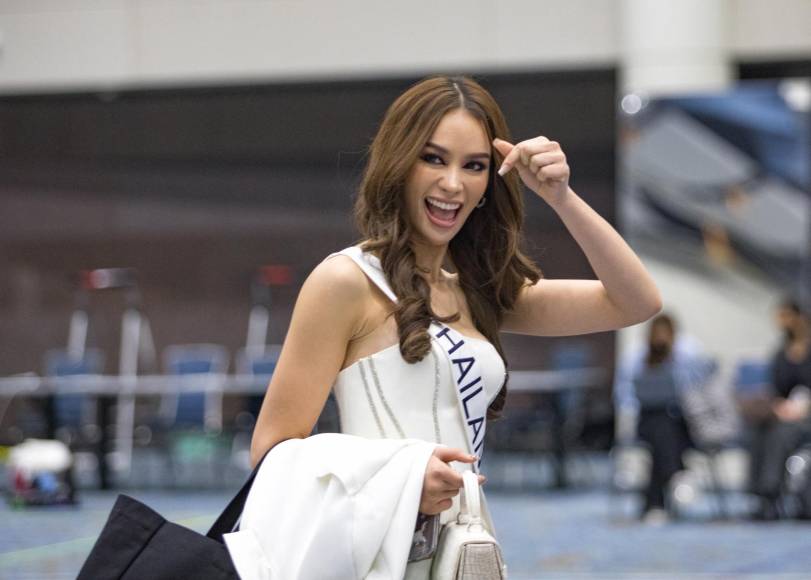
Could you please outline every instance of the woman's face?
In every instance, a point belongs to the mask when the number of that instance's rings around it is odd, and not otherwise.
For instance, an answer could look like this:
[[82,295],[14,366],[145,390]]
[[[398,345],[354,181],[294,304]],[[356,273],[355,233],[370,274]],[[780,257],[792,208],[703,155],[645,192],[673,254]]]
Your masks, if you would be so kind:
[[650,344],[652,349],[661,352],[669,352],[673,345],[674,339],[673,333],[670,327],[665,324],[654,324],[651,329],[650,334]]
[[803,334],[809,327],[809,318],[802,313],[787,307],[778,307],[775,318],[779,329],[783,334],[785,339],[789,340],[793,340],[799,335]]
[[431,245],[446,245],[458,232],[485,192],[489,180],[491,147],[484,128],[479,120],[463,109],[456,109],[449,112],[442,118],[408,174],[405,185],[405,204],[408,218],[415,236],[419,241]]

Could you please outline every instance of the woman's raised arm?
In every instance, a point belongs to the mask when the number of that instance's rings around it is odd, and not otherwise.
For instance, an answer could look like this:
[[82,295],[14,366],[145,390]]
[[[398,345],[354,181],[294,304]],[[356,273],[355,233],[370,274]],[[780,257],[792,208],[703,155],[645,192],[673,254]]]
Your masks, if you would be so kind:
[[584,253],[599,280],[554,280],[542,279],[533,285],[524,287],[517,298],[513,310],[505,314],[501,331],[544,336],[574,335],[614,330],[645,321],[660,311],[662,300],[656,284],[638,257],[612,226],[578,196],[568,185],[570,170],[559,144],[544,137],[538,137],[515,145],[496,138],[493,144],[505,158],[498,173],[502,175],[515,167],[523,182],[554,209]]
[[310,434],[322,410],[332,385],[344,361],[347,345],[358,329],[363,317],[364,297],[368,289],[363,272],[346,257],[338,256],[320,263],[305,281],[298,296],[284,344],[261,408],[251,443],[251,464],[255,465],[269,448],[279,441],[288,438],[305,438]]

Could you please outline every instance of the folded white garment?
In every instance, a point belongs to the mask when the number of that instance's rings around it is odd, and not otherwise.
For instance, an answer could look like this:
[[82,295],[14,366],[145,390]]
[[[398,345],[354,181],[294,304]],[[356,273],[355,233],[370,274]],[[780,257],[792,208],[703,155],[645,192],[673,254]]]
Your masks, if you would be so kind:
[[346,434],[329,433],[282,442],[268,454],[249,493],[238,531],[224,536],[227,547],[242,580],[293,580],[402,579],[405,573],[427,462],[435,447],[434,443],[416,439],[369,439]]

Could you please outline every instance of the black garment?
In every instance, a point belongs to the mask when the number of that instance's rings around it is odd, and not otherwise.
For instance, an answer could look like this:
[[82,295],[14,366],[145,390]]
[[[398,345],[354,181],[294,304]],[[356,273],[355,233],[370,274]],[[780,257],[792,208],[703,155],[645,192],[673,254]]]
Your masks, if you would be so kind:
[[798,362],[791,361],[786,357],[785,350],[786,347],[782,347],[775,355],[772,361],[771,371],[774,391],[777,396],[784,398],[788,398],[793,388],[799,385],[804,385],[811,389],[811,347],[808,351],[804,359]]
[[644,511],[665,507],[665,493],[673,475],[684,468],[682,457],[685,450],[693,446],[685,419],[678,401],[677,387],[673,361],[666,361],[652,367],[645,367],[634,379],[634,389],[640,404],[640,413],[638,425],[638,437],[650,446],[652,458],[651,472],[648,486],[645,495]]
[[672,477],[679,471],[685,468],[682,459],[684,451],[693,446],[686,422],[679,409],[675,405],[668,408],[650,409],[642,409],[639,416],[638,433],[640,438],[651,446],[652,463],[649,483],[646,489],[644,511],[652,509],[665,507],[665,493]]
[[751,452],[751,491],[757,495],[770,501],[776,500],[780,495],[784,481],[786,460],[804,443],[811,441],[811,425],[806,421],[788,423],[777,420],[769,420],[755,426],[752,431]]
[[[765,505],[772,505],[780,495],[785,477],[785,462],[801,445],[811,442],[811,420],[807,419],[796,422],[784,422],[771,417],[753,426],[751,433],[750,487],[752,492],[759,496]],[[776,397],[788,398],[795,387],[801,384],[811,388],[811,349],[805,358],[798,362],[789,361],[785,353],[785,347],[781,347],[774,357],[772,363],[772,385]]]

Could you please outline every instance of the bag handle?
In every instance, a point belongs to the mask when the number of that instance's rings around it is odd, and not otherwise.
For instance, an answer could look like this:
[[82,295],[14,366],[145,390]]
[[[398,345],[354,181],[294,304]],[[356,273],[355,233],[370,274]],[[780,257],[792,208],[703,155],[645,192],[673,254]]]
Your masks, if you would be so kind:
[[248,495],[258,472],[265,459],[273,448],[283,442],[291,438],[286,438],[277,442],[267,450],[263,456],[254,468],[242,486],[216,520],[207,533],[206,536],[219,542],[223,542],[223,534],[232,532],[239,522]]
[[478,480],[478,476],[475,472],[466,470],[462,474],[464,487],[462,491],[461,505],[458,519],[459,523],[481,523],[481,503],[480,488]]

